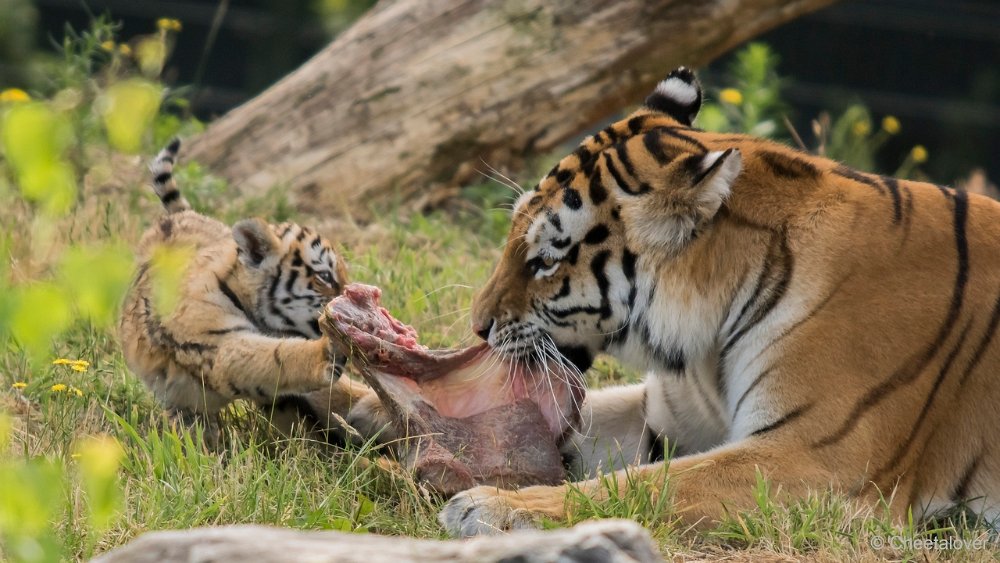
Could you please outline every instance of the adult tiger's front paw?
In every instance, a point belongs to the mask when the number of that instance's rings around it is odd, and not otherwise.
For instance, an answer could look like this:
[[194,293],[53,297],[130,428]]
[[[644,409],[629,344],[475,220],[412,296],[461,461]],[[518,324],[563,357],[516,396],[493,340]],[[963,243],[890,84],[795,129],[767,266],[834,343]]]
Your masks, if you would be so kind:
[[495,535],[513,530],[539,528],[541,517],[547,517],[559,519],[564,517],[565,496],[565,487],[547,487],[541,486],[529,487],[516,491],[504,490],[489,486],[479,486],[458,494],[448,501],[439,515],[439,521],[451,535],[458,537],[470,537],[478,535]]

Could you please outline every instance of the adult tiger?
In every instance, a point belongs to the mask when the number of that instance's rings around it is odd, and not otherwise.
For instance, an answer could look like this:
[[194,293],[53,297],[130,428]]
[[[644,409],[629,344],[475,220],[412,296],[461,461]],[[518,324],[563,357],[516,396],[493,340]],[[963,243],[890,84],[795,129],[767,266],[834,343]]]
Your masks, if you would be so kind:
[[[536,348],[554,348],[583,371],[601,351],[650,370],[643,386],[591,393],[591,438],[576,436],[580,465],[590,469],[617,442],[638,462],[655,456],[664,436],[678,450],[668,469],[673,500],[686,522],[712,522],[728,508],[750,507],[757,469],[791,495],[831,487],[869,503],[894,491],[893,514],[924,514],[963,500],[993,519],[1000,504],[1000,379],[1000,347],[994,339],[1000,314],[1000,203],[939,186],[865,174],[828,160],[749,136],[711,133],[691,128],[703,95],[693,73],[680,67],[662,81],[637,112],[588,138],[516,203],[507,247],[473,307],[473,328],[501,353],[527,360]],[[454,496],[440,516],[451,533],[467,535],[530,525],[534,514],[563,518],[568,487],[529,487],[516,492],[479,487]],[[661,468],[653,463],[614,474],[622,491]],[[594,480],[576,484],[589,494],[602,494]]]
[[[269,224],[259,219],[245,219],[230,227],[194,211],[177,188],[172,172],[180,144],[176,140],[163,149],[150,165],[154,189],[168,213],[144,234],[138,251],[139,269],[123,305],[119,333],[128,367],[139,376],[172,416],[188,423],[201,418],[215,434],[217,412],[234,400],[245,399],[266,408],[279,426],[286,427],[301,415],[328,426],[331,411],[347,417],[351,407],[362,401],[378,406],[371,389],[340,377],[346,358],[335,356],[331,342],[319,332],[318,318],[323,306],[347,284],[346,263],[330,242],[311,229],[294,223]],[[151,270],[157,250],[166,247],[187,247],[194,253],[177,289],[179,305],[170,313],[160,313],[154,306]]]

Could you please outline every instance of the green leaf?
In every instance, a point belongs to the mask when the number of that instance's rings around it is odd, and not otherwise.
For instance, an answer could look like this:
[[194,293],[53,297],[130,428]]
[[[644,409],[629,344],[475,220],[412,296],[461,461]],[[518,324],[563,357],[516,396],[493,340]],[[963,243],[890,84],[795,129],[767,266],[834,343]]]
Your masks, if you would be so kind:
[[162,95],[162,88],[154,83],[139,79],[129,79],[112,85],[103,96],[103,120],[110,144],[120,151],[133,154],[139,153],[142,148],[142,138],[151,128],[159,108]]
[[132,269],[131,253],[122,245],[105,245],[83,246],[71,247],[62,258],[59,274],[60,283],[72,297],[73,304],[80,315],[99,325],[108,325],[114,322],[116,308],[129,283]]
[[17,105],[6,112],[0,130],[0,137],[4,156],[14,170],[17,184],[23,196],[28,200],[40,204],[49,214],[64,214],[71,208],[76,196],[76,180],[72,167],[63,159],[63,154],[72,141],[72,131],[65,118],[44,104],[34,102]]
[[38,283],[16,289],[11,310],[10,329],[13,336],[35,361],[42,361],[49,351],[53,337],[61,333],[69,326],[72,319],[68,297],[62,289],[50,283]]

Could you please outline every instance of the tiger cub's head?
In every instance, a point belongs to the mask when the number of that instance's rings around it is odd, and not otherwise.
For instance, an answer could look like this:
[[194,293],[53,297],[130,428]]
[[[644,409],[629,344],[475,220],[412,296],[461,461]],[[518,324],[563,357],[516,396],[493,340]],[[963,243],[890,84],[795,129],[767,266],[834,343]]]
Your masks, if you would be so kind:
[[318,324],[318,318],[324,305],[337,295],[348,282],[346,264],[343,258],[326,239],[311,229],[294,223],[268,224],[259,218],[241,220],[232,227],[233,237],[236,243],[238,258],[245,277],[255,294],[254,311],[246,311],[260,326],[276,333],[299,335],[308,338],[317,338],[321,335]]
[[739,150],[710,151],[692,135],[691,125],[701,104],[702,92],[693,72],[682,67],[671,72],[647,98],[642,109],[588,138],[515,203],[510,231],[503,256],[473,305],[473,330],[504,355],[526,361],[567,359],[582,371],[628,327],[637,292],[647,290],[638,279],[640,266],[650,260],[660,263],[679,257],[702,230],[708,229],[742,167]]

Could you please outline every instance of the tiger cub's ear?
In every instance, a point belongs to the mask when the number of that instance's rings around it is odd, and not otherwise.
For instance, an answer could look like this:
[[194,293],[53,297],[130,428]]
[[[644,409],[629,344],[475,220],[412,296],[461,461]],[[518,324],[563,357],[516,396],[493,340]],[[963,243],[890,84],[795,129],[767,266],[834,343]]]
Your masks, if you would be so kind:
[[654,90],[646,99],[644,105],[649,109],[667,114],[682,124],[688,126],[692,124],[697,115],[701,105],[703,96],[700,84],[692,71],[682,66],[672,71],[665,79],[658,83]]
[[715,151],[702,154],[695,154],[676,159],[664,172],[662,183],[653,187],[645,194],[622,199],[622,215],[627,227],[627,236],[632,244],[652,250],[674,253],[680,250],[697,236],[699,230],[711,222],[730,193],[733,184],[742,169],[741,154],[737,148],[724,151]]
[[233,236],[237,244],[240,260],[248,267],[259,268],[268,257],[279,254],[280,242],[267,223],[258,218],[240,220],[232,228]]

